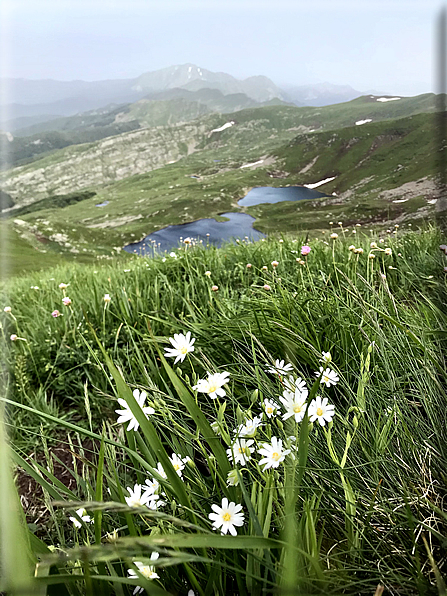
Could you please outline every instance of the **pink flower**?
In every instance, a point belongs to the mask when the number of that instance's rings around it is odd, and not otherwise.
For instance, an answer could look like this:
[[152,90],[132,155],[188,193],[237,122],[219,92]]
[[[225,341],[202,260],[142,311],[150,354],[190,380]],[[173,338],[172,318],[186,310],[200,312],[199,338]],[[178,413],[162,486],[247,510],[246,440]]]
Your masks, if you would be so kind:
[[57,310],[55,310],[51,313],[54,318],[56,318],[60,316],[61,315],[60,311],[56,309]]
[[307,246],[309,245],[303,245],[301,249],[301,254],[304,256],[308,255],[311,251],[311,247]]
[[72,301],[71,300],[69,297],[64,297],[62,300],[63,304],[66,306],[70,305]]
[[212,291],[216,292],[214,291],[218,291],[218,287],[217,285],[214,285],[211,287]]

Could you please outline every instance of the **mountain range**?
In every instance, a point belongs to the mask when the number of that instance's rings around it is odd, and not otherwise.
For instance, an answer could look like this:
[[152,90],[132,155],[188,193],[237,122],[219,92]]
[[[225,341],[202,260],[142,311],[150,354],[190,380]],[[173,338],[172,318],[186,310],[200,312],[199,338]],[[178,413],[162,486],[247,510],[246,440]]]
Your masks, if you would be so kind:
[[87,82],[83,81],[32,80],[12,78],[0,80],[0,86],[8,92],[1,95],[11,98],[10,102],[0,105],[0,125],[3,131],[14,132],[37,124],[102,108],[132,103],[144,98],[157,100],[181,97],[204,104],[212,111],[226,112],[250,107],[272,101],[289,103],[300,106],[323,106],[348,101],[363,94],[349,86],[333,85],[328,83],[280,88],[266,76],[253,76],[240,80],[227,73],[209,71],[193,64],[187,63],[145,73],[133,79],[108,80]]

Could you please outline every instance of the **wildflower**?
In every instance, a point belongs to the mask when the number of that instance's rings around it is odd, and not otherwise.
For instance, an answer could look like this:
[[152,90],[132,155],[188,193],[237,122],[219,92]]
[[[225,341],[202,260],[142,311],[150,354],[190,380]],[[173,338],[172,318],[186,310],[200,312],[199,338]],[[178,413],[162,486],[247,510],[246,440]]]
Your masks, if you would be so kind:
[[338,223],[339,226],[342,226],[342,222],[340,220]]
[[174,338],[168,338],[174,348],[165,348],[165,357],[176,357],[174,364],[176,364],[179,360],[183,362],[185,358],[187,353],[195,351],[193,345],[195,341],[195,337],[191,339],[191,332],[188,331],[186,335],[180,334],[174,334]]
[[[84,523],[92,523],[93,521],[90,515],[88,515],[86,510],[83,508],[79,508],[81,509],[76,510],[76,513]],[[70,520],[76,528],[80,528],[82,527],[82,523],[75,517],[69,517]]]
[[111,298],[109,294],[105,294],[103,298],[103,299],[106,304],[111,302]]
[[173,452],[170,458],[169,458],[172,465],[174,469],[179,477],[182,477],[182,470],[184,469],[185,465],[183,461],[180,456],[174,453]]
[[305,261],[301,259],[297,258],[296,261],[301,265],[305,265]]
[[372,253],[371,252],[368,256],[368,258],[372,260],[373,259],[375,259],[375,255]]
[[283,243],[284,241],[285,240],[281,239],[280,238],[279,243]]
[[154,505],[155,501],[159,499],[160,496],[149,493],[148,491],[142,492],[143,486],[139,484],[135,484],[133,490],[129,487],[127,487],[127,492],[128,490],[130,496],[124,498],[126,502],[129,507],[143,507],[145,506],[151,509],[155,509]]
[[219,290],[217,289],[219,289],[217,285],[213,285],[211,288],[211,290],[215,292]]
[[252,268],[252,264],[250,263],[249,262],[246,266],[247,269],[251,269]]
[[70,284],[66,284],[62,282],[63,283],[60,283],[58,287],[61,289],[66,289],[69,285]]
[[177,255],[176,253],[172,251],[172,252],[169,253],[169,256],[172,258],[177,259]]
[[270,285],[266,284],[263,287],[263,289],[267,291],[271,290],[271,289]]
[[39,290],[39,287],[37,286],[31,286],[31,289],[38,290]]
[[268,368],[265,372],[273,374],[281,375],[285,375],[287,373],[292,371],[293,367],[290,363],[286,364],[284,360],[280,360],[278,359],[276,360],[275,361],[275,365]]
[[303,245],[301,249],[301,255],[305,256],[309,254],[311,251],[311,247],[307,245]]
[[357,254],[363,254],[364,250],[363,252],[363,248],[357,248],[353,251]]
[[6,306],[5,308],[4,306],[4,312],[6,313],[10,313],[11,311],[12,310],[10,306]]
[[56,318],[60,316],[61,314],[59,310],[56,309],[51,313],[54,318]]
[[[160,577],[155,571],[153,565],[146,565],[142,562],[138,561],[134,561],[134,565],[137,567],[138,571],[144,578],[149,579],[156,579]],[[128,569],[129,578],[134,579],[138,579],[138,574],[132,569]],[[141,587],[137,585],[133,592],[133,596],[137,596],[135,595],[140,594],[145,590]],[[152,552],[150,559],[152,561],[156,561],[159,557],[159,552]]]
[[205,276],[210,277],[211,275],[211,271],[205,271],[205,275],[204,273]]
[[444,272],[447,273],[447,267],[444,267]]
[[382,238],[380,238],[379,241],[379,243],[383,243],[386,241]]
[[115,529],[111,532],[107,532],[104,538],[105,541],[112,544],[116,542],[119,538],[118,530],[116,529]]
[[335,385],[339,380],[339,378],[336,372],[328,368],[327,367],[324,371],[322,366],[321,368],[320,366],[320,371],[315,373],[317,377],[321,375],[320,383],[324,383],[328,387],[332,386],[330,385]]
[[[133,430],[137,431],[139,427],[139,423],[132,412],[127,402],[123,399],[119,398],[118,401],[119,404],[124,407],[124,410],[114,410],[119,416],[116,423],[124,423],[129,422],[127,429],[127,431]],[[138,403],[146,417],[155,413],[155,411],[151,406],[142,407],[145,401],[147,396],[146,392],[142,391],[141,394],[137,388],[133,392],[133,396]]]
[[276,410],[278,409],[278,405],[272,401],[268,399],[265,399],[263,403],[263,408],[268,418],[272,418],[271,417],[276,415]]
[[361,224],[359,223],[354,224],[357,226],[355,227],[361,227]]
[[328,398],[324,397],[323,401],[319,395],[310,403],[308,410],[308,414],[311,422],[318,421],[321,426],[325,426],[325,422],[330,422],[335,414],[334,409],[335,409],[334,405],[328,404]]
[[160,476],[164,479],[167,480],[167,475],[161,463],[159,462],[157,465],[157,471]]
[[350,245],[348,248],[349,251],[355,251],[356,249],[356,247],[354,245]]
[[271,262],[271,264],[273,268],[276,268],[279,264],[279,262],[275,260]]
[[330,363],[332,361],[332,357],[330,353],[331,352],[324,352],[323,350],[322,354],[322,358],[319,359],[319,361],[326,365]]
[[153,495],[157,493],[157,492],[160,488],[160,483],[154,478],[150,479],[146,479],[145,481],[145,485],[143,485],[144,490],[150,495]]
[[227,475],[227,485],[230,486],[237,486],[239,485],[239,481],[238,477],[237,472],[236,470],[231,470]]
[[283,450],[282,445],[282,439],[277,439],[274,435],[271,439],[271,444],[267,443],[263,443],[262,448],[258,450],[259,455],[264,455],[264,458],[259,461],[259,465],[265,464],[263,470],[264,471],[270,468],[275,468],[279,467],[279,465],[291,451],[288,449]]
[[293,393],[297,388],[302,394],[305,390],[307,392],[306,382],[300,377],[295,378],[291,375],[289,377],[284,379],[283,382],[285,389]]
[[332,233],[330,236],[331,239],[334,240],[338,238],[338,234],[336,233]]
[[230,461],[235,463],[235,464],[239,463],[243,465],[251,458],[250,447],[254,443],[253,439],[246,440],[244,439],[238,439],[232,447],[227,449],[227,454]]
[[392,249],[388,247],[384,249],[386,250],[384,251],[387,256],[391,256],[392,254]]
[[67,306],[71,304],[72,302],[70,298],[68,297],[64,297],[62,300],[63,305]]
[[442,251],[447,254],[447,245],[443,244],[439,246],[439,249]]
[[268,267],[267,266],[263,266],[262,269],[262,270],[267,271],[268,269]]
[[183,242],[186,245],[190,245],[191,243],[191,239],[192,238],[188,237],[184,239]]
[[215,400],[218,396],[221,397],[225,397],[226,393],[222,388],[222,386],[228,383],[228,378],[230,373],[226,372],[221,373],[213,373],[215,374],[207,373],[209,378],[205,380],[201,379],[198,382],[192,389],[201,392],[208,393],[209,397]]
[[15,334],[11,334],[10,339],[12,341],[16,341],[18,338],[19,337]]
[[330,221],[329,224],[330,225],[332,226],[333,225],[333,221]]
[[211,506],[214,512],[209,514],[209,518],[212,522],[213,529],[218,530],[220,529],[222,534],[227,534],[229,530],[231,535],[236,536],[237,532],[235,526],[239,527],[243,525],[244,521],[244,514],[240,513],[242,510],[242,505],[231,502],[229,503],[227,498],[223,498],[221,507],[215,504]]
[[294,416],[297,423],[301,421],[304,417],[305,412],[307,403],[306,400],[309,391],[302,392],[297,389],[296,388],[295,392],[284,391],[283,397],[279,397],[279,399],[283,405],[286,411],[283,415],[282,418],[284,421],[293,416]]
[[248,437],[250,438],[255,436],[257,429],[262,423],[261,417],[255,417],[252,419],[247,419],[244,424],[240,425],[234,432],[240,437]]

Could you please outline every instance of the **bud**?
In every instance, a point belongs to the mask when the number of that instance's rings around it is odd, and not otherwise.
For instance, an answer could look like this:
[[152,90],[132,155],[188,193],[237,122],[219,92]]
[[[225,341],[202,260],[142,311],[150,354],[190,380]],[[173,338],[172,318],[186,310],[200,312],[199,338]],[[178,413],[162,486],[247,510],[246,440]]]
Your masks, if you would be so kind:
[[227,485],[230,486],[237,486],[239,485],[239,481],[238,477],[237,470],[232,470],[228,473],[227,478]]

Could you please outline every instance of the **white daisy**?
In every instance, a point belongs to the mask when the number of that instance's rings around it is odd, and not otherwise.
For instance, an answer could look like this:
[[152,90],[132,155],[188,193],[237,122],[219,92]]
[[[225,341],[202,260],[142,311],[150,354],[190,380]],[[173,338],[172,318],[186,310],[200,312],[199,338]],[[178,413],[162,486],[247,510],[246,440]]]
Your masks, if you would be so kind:
[[151,509],[156,509],[154,502],[158,500],[160,496],[145,492],[143,493],[142,491],[144,487],[139,484],[135,484],[133,489],[127,486],[127,491],[129,492],[129,496],[124,498],[126,502],[129,507],[143,507],[145,506]]
[[265,372],[282,376],[285,375],[293,370],[293,366],[290,364],[285,364],[285,360],[279,360],[277,359],[274,366],[270,366]]
[[324,383],[328,388],[332,385],[336,385],[339,380],[338,374],[334,371],[328,368],[324,370],[321,366],[319,372],[315,372],[317,377],[321,375],[320,383]]
[[229,503],[227,498],[223,498],[221,507],[215,504],[211,506],[214,512],[209,514],[209,518],[212,522],[213,529],[218,530],[220,529],[222,534],[227,534],[228,530],[234,537],[237,533],[235,526],[239,527],[243,525],[244,521],[244,514],[240,513],[242,509],[242,505],[237,505],[233,502]]
[[221,373],[213,373],[215,374],[207,373],[208,377],[206,380],[200,379],[197,384],[192,389],[197,391],[207,393],[212,399],[216,399],[218,396],[223,398],[226,394],[225,390],[222,389],[222,386],[228,383],[230,373],[226,372]]
[[159,491],[160,487],[160,483],[154,478],[150,479],[146,479],[145,481],[145,485],[143,485],[143,487],[146,493],[150,494],[148,495],[153,495],[157,493]]
[[308,414],[311,422],[318,421],[321,426],[325,426],[326,421],[330,423],[335,414],[335,406],[328,404],[328,398],[324,397],[323,401],[319,395],[310,403],[308,410]]
[[232,447],[227,449],[227,454],[230,461],[235,463],[239,463],[243,465],[251,458],[250,448],[254,443],[253,439],[246,440],[244,439],[238,439]]
[[244,424],[240,425],[234,432],[240,437],[253,437],[256,433],[257,429],[261,424],[262,420],[261,417],[255,417],[252,419],[247,419]]
[[263,407],[264,411],[268,418],[271,418],[272,416],[276,416],[278,408],[278,404],[268,399],[265,399],[263,403]]
[[280,397],[279,399],[283,405],[285,412],[282,417],[283,420],[286,420],[291,417],[294,416],[297,423],[301,421],[304,417],[307,403],[306,400],[308,394],[307,390],[304,392],[302,392],[297,389],[294,392],[284,391],[283,397]]
[[185,465],[184,461],[182,460],[180,456],[174,453],[171,454],[173,455],[169,458],[171,463],[179,477],[182,477],[182,470],[184,469]]
[[161,463],[158,463],[157,466],[157,471],[162,478],[167,480],[167,475]]
[[[79,508],[81,509],[76,510],[76,513],[84,523],[93,523],[93,520],[90,515],[88,515],[86,510],[83,508]],[[82,527],[82,523],[75,517],[69,517],[70,520],[76,528],[80,528]]]
[[174,364],[175,364],[179,361],[183,362],[185,358],[187,353],[195,351],[193,345],[195,341],[195,337],[191,339],[191,332],[188,331],[186,335],[180,334],[174,334],[174,338],[168,338],[174,348],[165,348],[165,357],[176,357]]
[[273,436],[271,439],[271,444],[263,443],[262,448],[258,450],[259,455],[264,455],[264,458],[260,460],[259,465],[265,464],[263,470],[264,471],[270,468],[277,468],[280,463],[284,461],[286,455],[290,454],[290,449],[283,449],[282,444],[282,440],[277,438]]
[[[119,415],[117,423],[124,423],[129,422],[127,429],[128,431],[133,430],[137,431],[139,427],[139,423],[132,412],[129,406],[125,400],[120,398],[118,401],[119,404],[125,408],[122,410],[114,410]],[[133,392],[134,397],[142,409],[146,417],[155,413],[155,411],[151,406],[142,407],[145,401],[147,396],[146,392],[142,391],[141,393],[137,388]]]
[[287,378],[283,378],[283,384],[286,390],[293,393],[298,390],[302,393],[307,391],[306,382],[300,377],[295,378],[291,375]]
[[322,355],[322,356],[319,360],[322,364],[327,366],[332,361],[332,357],[330,352],[324,352],[323,350]]
[[[137,568],[140,574],[147,579],[156,579],[160,577],[155,571],[154,565],[148,565],[144,563],[139,561],[135,561],[134,564]],[[129,578],[134,579],[138,579],[139,575],[132,569],[128,569]],[[145,590],[141,587],[137,585],[133,592],[133,596],[140,594]],[[159,553],[154,551],[151,555],[150,560],[153,561],[157,560],[159,557]]]

